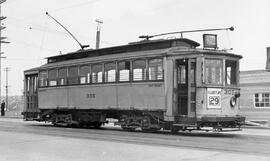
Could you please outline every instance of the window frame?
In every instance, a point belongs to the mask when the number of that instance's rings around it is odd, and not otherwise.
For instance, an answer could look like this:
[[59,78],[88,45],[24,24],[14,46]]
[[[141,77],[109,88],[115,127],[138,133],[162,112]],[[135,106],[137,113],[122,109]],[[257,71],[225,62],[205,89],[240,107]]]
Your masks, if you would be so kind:
[[[224,71],[225,73],[224,68],[224,62],[223,60],[225,59],[219,58],[213,58],[205,57],[204,60],[204,84],[212,86],[223,86],[224,84]],[[209,60],[214,61],[212,60],[220,61],[221,64],[220,65],[221,72],[220,74],[221,82],[219,83],[213,82],[215,83],[208,83],[207,70],[207,66],[205,65],[207,65],[206,61]],[[213,67],[212,65],[211,67]],[[212,74],[211,75],[212,77]]]
[[[64,86],[68,85],[68,67],[59,67],[58,70],[58,75],[57,79],[58,81],[58,85],[56,86]],[[59,77],[60,73],[61,68],[62,69],[65,69],[66,73],[65,77]],[[61,80],[63,80],[63,84],[62,85]]]
[[[48,87],[48,70],[40,70],[38,73],[38,88]],[[42,73],[41,75],[42,72],[46,73],[46,78],[41,77]],[[41,85],[40,83],[43,82],[45,83]],[[44,79],[41,79],[42,78]]]
[[[148,70],[147,65],[148,60],[147,59],[139,58],[140,59],[136,59],[132,60],[132,79],[131,77],[133,83],[134,82],[144,82],[148,80],[147,73],[147,68]],[[136,61],[144,61],[145,65],[145,67],[143,68],[135,68],[138,69],[143,69],[145,70],[140,73],[141,74],[141,78],[143,79],[139,80],[134,79],[134,73],[137,73],[135,72],[134,71],[134,66],[136,65],[134,65]]]
[[[153,81],[151,82],[155,81],[153,82],[158,81],[164,81],[164,62],[163,57],[157,57],[153,58],[154,57],[147,59],[147,81]],[[158,72],[158,68],[156,74],[155,72],[155,77],[157,78],[153,79],[150,79],[150,74],[151,76],[150,69],[150,61],[152,60],[158,59],[161,60],[161,69],[163,70],[159,71]],[[159,75],[159,72],[161,72],[161,74],[162,78],[160,79],[158,79]]]
[[[127,82],[131,82],[132,81],[131,77],[132,79],[132,61],[129,59],[125,60],[123,60],[117,61],[117,82],[120,83]],[[124,74],[124,76],[128,75],[128,80],[120,80],[121,76],[120,75],[120,68],[119,64],[123,62],[129,62],[129,73],[128,74]]]
[[[68,68],[68,72],[67,83],[69,85],[78,85],[79,83],[79,66],[77,65],[73,65],[66,67]],[[77,71],[77,75],[76,76],[72,76],[71,78],[71,74],[70,70],[71,72],[70,68],[75,68],[75,71]],[[70,82],[73,81],[75,82]]]
[[[91,84],[100,84],[104,83],[104,63],[95,63],[91,64],[91,65],[90,69],[91,67],[91,77],[90,75],[91,79]],[[101,82],[99,82],[98,72],[99,73],[98,71],[97,76],[96,82],[93,82],[94,78],[93,80],[93,73],[94,67],[92,67],[96,65],[100,65],[101,67]]]
[[[127,59],[115,60],[109,61],[88,63],[82,64],[75,64],[63,66],[59,66],[54,68],[43,69],[39,71],[39,75],[42,74],[47,77],[41,80],[39,76],[39,87],[53,87],[62,86],[85,85],[99,84],[118,83],[125,83],[129,82],[133,83],[142,82],[157,82],[164,81],[164,61],[163,57],[143,57]],[[115,77],[110,82],[108,76],[108,80],[106,80],[106,65],[111,63],[115,64],[114,65],[115,73]],[[156,59],[160,61],[155,67],[156,68],[155,75],[155,79],[149,79],[151,74],[150,70],[151,66],[151,61],[156,60]],[[55,85],[50,85],[49,74],[49,70],[56,70],[56,79],[57,81]],[[60,76],[60,70],[66,71],[66,75],[64,77]],[[75,76],[71,76],[71,72],[76,70]],[[120,72],[125,70],[128,72],[123,72],[123,76],[120,76]],[[135,72],[136,69],[142,69],[142,71]],[[134,78],[134,73],[140,75]],[[70,82],[70,79],[76,79],[76,81]],[[87,76],[88,73],[86,72],[89,68],[89,76]],[[41,81],[43,81],[43,86],[40,85]],[[136,62],[140,63],[135,66]],[[93,74],[96,74],[96,78],[95,77]],[[95,70],[99,71],[96,73]],[[109,71],[114,69],[110,69]],[[135,67],[138,66],[138,68]],[[142,63],[144,64],[139,64]],[[150,62],[150,67],[149,65]]]
[[[48,78],[47,86],[51,87],[55,87],[58,86],[58,81],[57,83],[58,75],[58,68],[50,68],[52,69],[48,69],[47,80]],[[55,72],[56,76],[55,78],[50,78],[50,71],[55,71],[56,73]],[[55,85],[51,85],[52,82],[55,82]]]
[[[239,61],[235,60],[227,59],[226,58],[224,62],[225,62],[224,68],[225,66],[224,73],[224,81],[226,86],[237,86],[238,84],[238,75],[237,77],[238,69],[238,65]],[[227,75],[228,77],[227,73],[228,75],[227,67],[231,67],[231,72],[230,71],[231,77],[232,79],[232,75],[234,75],[233,84],[232,82],[231,84],[232,80],[231,78],[230,80],[230,84],[228,84],[227,79],[228,78]],[[232,74],[232,72],[233,72],[235,73]],[[227,64],[228,61],[228,66]]]
[[[117,81],[117,62],[115,61],[107,61],[109,62],[105,62],[104,65],[104,78],[103,82],[106,83],[116,83]],[[107,71],[106,69],[106,65],[109,64],[114,64],[114,76],[114,80],[113,81],[109,81],[109,72],[107,76],[106,73],[112,70],[113,70],[113,69]]]
[[[91,65],[89,64],[81,64],[83,65],[79,65],[79,72],[78,76],[79,82],[80,85],[91,84]],[[83,68],[81,67],[88,67],[88,73],[86,75],[82,75],[81,69]],[[82,78],[85,78],[85,83],[82,83]]]
[[[270,109],[270,92],[256,92],[258,93],[254,93],[253,98],[254,104],[254,108],[259,109],[265,109],[263,108],[268,109]],[[257,100],[258,98],[259,100],[260,94],[261,96],[262,101],[258,100],[259,101],[257,102],[256,103],[256,95],[258,95],[258,96]],[[266,99],[266,95],[265,97],[266,93],[268,96],[268,102],[264,99]],[[256,104],[259,104],[259,106],[256,106]],[[261,106],[261,104],[264,104],[264,106]],[[265,105],[268,104],[268,106]]]

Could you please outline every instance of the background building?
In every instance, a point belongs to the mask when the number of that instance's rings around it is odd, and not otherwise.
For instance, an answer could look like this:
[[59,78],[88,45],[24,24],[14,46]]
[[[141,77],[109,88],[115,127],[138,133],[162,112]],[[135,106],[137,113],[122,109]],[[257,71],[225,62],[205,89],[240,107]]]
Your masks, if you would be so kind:
[[270,122],[270,47],[267,47],[267,52],[266,69],[264,70],[259,70],[241,71],[240,74],[240,83],[241,89],[240,106],[241,114],[245,115],[247,119],[248,120],[261,121],[265,121],[263,120]]

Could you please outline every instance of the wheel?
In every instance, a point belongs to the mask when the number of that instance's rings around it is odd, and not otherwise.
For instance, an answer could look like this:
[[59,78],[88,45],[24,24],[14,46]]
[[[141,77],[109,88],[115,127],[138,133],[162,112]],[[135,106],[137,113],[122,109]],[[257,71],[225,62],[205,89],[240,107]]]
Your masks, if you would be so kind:
[[154,128],[150,128],[144,129],[143,127],[142,131],[147,132],[151,132],[149,133],[154,132],[156,132],[161,129]]
[[97,129],[101,127],[102,125],[102,123],[95,123],[94,128],[98,128]]
[[135,131],[135,128],[124,127],[120,127],[125,131],[131,131],[129,132],[134,131]]
[[178,133],[179,129],[174,127],[172,127],[171,132],[171,133],[175,134]]

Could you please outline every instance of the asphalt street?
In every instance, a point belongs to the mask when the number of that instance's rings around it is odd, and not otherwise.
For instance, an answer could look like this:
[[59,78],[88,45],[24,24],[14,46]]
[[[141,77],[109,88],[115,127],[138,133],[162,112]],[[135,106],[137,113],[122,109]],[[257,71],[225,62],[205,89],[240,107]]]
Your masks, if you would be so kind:
[[67,161],[72,160],[98,160],[102,161],[115,160],[148,160],[200,160],[270,160],[270,130],[266,129],[244,129],[243,131],[222,133],[202,132],[183,132],[173,135],[168,132],[149,133],[137,132],[129,132],[123,131],[116,127],[106,126],[101,129],[87,129],[55,127],[48,123],[29,122],[25,122],[19,119],[14,119],[0,118],[0,160],[34,160],[59,161],[63,160]]

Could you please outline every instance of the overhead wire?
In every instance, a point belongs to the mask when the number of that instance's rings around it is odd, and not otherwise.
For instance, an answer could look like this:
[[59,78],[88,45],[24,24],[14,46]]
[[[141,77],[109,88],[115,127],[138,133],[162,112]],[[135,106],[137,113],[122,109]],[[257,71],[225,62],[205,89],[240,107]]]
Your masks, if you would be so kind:
[[[13,38],[9,39],[13,42],[14,42],[21,45],[30,47],[40,49],[40,45],[38,45],[31,43],[27,43],[24,41],[19,40],[15,39],[11,39]],[[46,48],[43,47],[42,50],[45,50],[53,52],[59,52],[57,50]]]
[[[46,17],[46,18],[43,29],[44,29],[43,32],[40,46],[40,50],[42,50],[44,44],[46,32],[47,31],[47,27],[44,26],[47,26],[48,21],[48,17]],[[40,52],[39,55],[40,56],[41,56]]]
[[[35,30],[43,32],[45,29],[44,30],[45,26],[43,25],[41,25],[36,23],[32,23],[27,21],[12,17],[10,17],[8,18],[12,20],[11,22],[9,20],[9,23],[14,24],[19,24],[18,21],[24,22],[21,24],[23,24],[22,28],[29,30],[29,29],[31,30]],[[52,33],[59,34],[63,34],[67,35],[67,33],[63,31],[57,30],[50,28],[46,27],[46,31]],[[21,28],[17,25],[11,25],[12,26],[17,28]],[[13,20],[11,19],[15,19]],[[10,26],[10,24],[8,25]],[[28,25],[25,25],[26,24]]]
[[79,7],[83,5],[87,5],[90,4],[95,3],[100,0],[91,0],[89,1],[80,3],[72,5],[65,7],[60,8],[53,10],[49,11],[52,12],[54,12],[67,9],[72,8]]
[[[53,12],[57,12],[62,10],[74,8],[79,7],[83,5],[87,5],[95,3],[100,0],[90,0],[85,2],[84,2],[71,5],[68,6],[55,9],[47,10],[47,11],[52,13]],[[28,18],[32,19],[40,16],[44,14],[44,12],[40,12],[35,14],[30,15],[27,17],[24,18],[26,19],[30,19]]]
[[31,61],[40,61],[40,62],[45,60],[43,59],[32,59],[18,58],[8,58],[8,57],[4,60],[13,61],[26,61],[24,62]]
[[[14,17],[10,17],[11,21],[8,23],[19,24],[23,24],[23,25],[22,25],[21,29],[22,28],[29,30],[29,29],[31,30],[42,31],[40,32],[44,33],[45,29],[47,34],[48,33],[52,33],[55,34],[68,36],[68,34],[66,32],[54,29],[47,27],[45,28],[44,24],[42,27],[40,24],[29,22],[28,21],[19,19]],[[108,41],[101,40],[101,42],[110,46],[117,45],[113,43]],[[80,37],[84,39],[90,39],[84,35],[79,34],[75,34],[75,35]],[[10,26],[18,28],[20,28],[18,25],[8,25]],[[92,36],[92,39],[96,38],[94,37],[96,36]],[[23,23],[18,23],[18,21],[22,22]],[[26,26],[27,25],[24,25],[24,24],[28,24],[30,24]],[[48,23],[46,23],[46,26],[47,26]]]
[[[16,18],[11,16],[9,16],[9,21],[7,22],[15,24],[15,25],[10,25],[17,28],[24,28],[30,30],[35,30],[40,31],[42,32],[42,36],[40,45],[35,44],[31,43],[27,43],[23,41],[14,39],[12,40],[15,41],[15,42],[24,46],[35,48],[39,48],[42,51],[47,50],[45,51],[58,52],[56,53],[60,52],[57,50],[46,48],[44,48],[45,38],[47,33],[59,34],[64,35],[69,35],[65,32],[49,28],[48,27],[48,18],[46,15],[46,20],[44,24],[43,25],[39,25],[41,24],[31,22],[25,18],[23,19]],[[84,5],[95,3],[100,0],[91,0],[89,1],[63,7],[57,9],[51,10],[48,11],[52,12],[56,12],[58,11],[67,9],[77,7]],[[100,42],[110,45],[116,45],[110,42],[104,41],[103,40]],[[77,35],[76,33],[76,36],[83,37],[84,39],[88,39],[89,38],[84,35]],[[33,14],[31,17],[33,18]],[[18,24],[20,24],[21,25],[16,25]],[[91,37],[94,38],[94,37],[95,36]],[[42,15],[44,14],[43,12]]]

